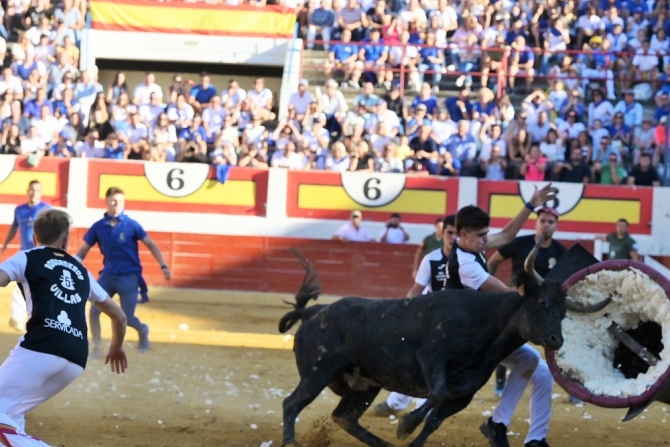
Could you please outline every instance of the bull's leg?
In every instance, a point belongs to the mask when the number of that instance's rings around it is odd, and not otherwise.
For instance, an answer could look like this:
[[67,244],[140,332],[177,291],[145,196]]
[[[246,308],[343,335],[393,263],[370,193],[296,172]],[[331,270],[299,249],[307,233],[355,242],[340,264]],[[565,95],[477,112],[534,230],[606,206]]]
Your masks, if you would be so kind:
[[358,392],[350,389],[342,394],[342,398],[332,414],[333,421],[345,431],[370,447],[392,447],[392,444],[385,441],[374,435],[360,425],[358,421],[361,416],[369,407],[380,391],[380,387],[372,387],[364,392]]
[[467,407],[471,401],[473,396],[470,396],[456,400],[443,402],[442,404],[434,408],[430,414],[426,419],[425,425],[416,439],[410,443],[409,447],[423,447],[428,438],[442,423],[446,418],[453,415]]
[[320,359],[312,369],[310,375],[303,377],[297,387],[283,402],[283,441],[282,446],[289,447],[297,447],[298,445],[295,439],[295,420],[301,411],[315,399],[325,387],[326,388],[339,372],[346,366],[346,362],[330,358],[328,359]]
[[445,398],[447,389],[446,382],[446,360],[428,351],[436,349],[433,343],[430,339],[417,350],[417,358],[422,369],[424,377],[429,389],[429,394],[426,402],[420,407],[405,415],[400,419],[396,433],[398,438],[402,440],[406,439],[421,423],[430,411],[435,407],[441,405]]

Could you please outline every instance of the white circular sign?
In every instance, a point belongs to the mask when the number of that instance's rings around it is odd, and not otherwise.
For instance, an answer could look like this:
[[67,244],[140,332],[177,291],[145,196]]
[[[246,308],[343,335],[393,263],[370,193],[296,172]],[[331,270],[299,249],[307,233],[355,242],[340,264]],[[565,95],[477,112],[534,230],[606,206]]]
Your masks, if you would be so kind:
[[[555,199],[546,203],[545,205],[555,209],[561,215],[566,214],[575,208],[583,196],[585,184],[581,183],[552,183],[553,187],[557,188],[558,191]],[[533,182],[519,181],[519,192],[525,203],[528,202],[532,196],[535,190],[535,185],[539,189],[545,186],[549,182]]]
[[184,197],[194,193],[202,187],[209,175],[210,168],[208,164],[192,163],[164,163],[146,162],[144,165],[145,175],[149,182],[157,191],[166,196],[177,198]]
[[4,182],[10,175],[13,171],[15,167],[16,159],[16,155],[3,155],[0,159],[0,183]]
[[346,192],[352,200],[363,206],[372,208],[386,205],[394,201],[401,193],[405,186],[406,176],[401,174],[389,173],[347,172],[341,173],[342,184]]

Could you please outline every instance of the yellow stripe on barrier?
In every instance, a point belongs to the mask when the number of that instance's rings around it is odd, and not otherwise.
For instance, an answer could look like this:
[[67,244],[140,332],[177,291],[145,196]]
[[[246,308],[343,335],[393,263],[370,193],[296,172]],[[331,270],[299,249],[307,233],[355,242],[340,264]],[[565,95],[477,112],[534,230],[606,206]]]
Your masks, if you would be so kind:
[[135,30],[159,28],[166,31],[171,30],[191,31],[216,34],[274,34],[286,36],[292,34],[295,22],[295,15],[289,14],[283,14],[271,11],[224,10],[176,7],[170,7],[168,2],[160,6],[119,4],[108,2],[90,2],[92,21],[116,26],[120,28],[127,27]]
[[351,199],[342,186],[320,185],[300,184],[298,195],[298,207],[304,209],[335,210],[349,210],[358,209],[371,211],[442,215],[446,214],[447,202],[447,192],[438,190],[418,190],[406,189],[392,202],[384,206],[373,208],[363,206]]
[[98,198],[104,199],[106,190],[113,186],[121,187],[125,192],[126,200],[135,201],[179,203],[242,206],[255,206],[256,187],[255,182],[248,180],[229,180],[224,184],[212,179],[206,180],[202,187],[192,194],[181,198],[169,197],[159,192],[151,185],[146,177],[137,175],[124,175],[102,174],[100,178]]
[[28,183],[33,180],[38,180],[42,185],[42,193],[44,196],[51,197],[56,195],[57,185],[57,174],[52,172],[18,171],[13,171],[0,185],[0,194],[7,195],[24,195],[27,190]]
[[[609,223],[616,223],[622,216],[626,216],[630,224],[640,224],[641,203],[637,200],[626,200],[583,198],[579,202],[571,211],[561,216],[561,220],[574,222]],[[520,209],[523,205],[523,201],[521,197],[516,195],[503,195],[493,194],[490,200],[490,214],[492,218],[512,218],[517,215]]]

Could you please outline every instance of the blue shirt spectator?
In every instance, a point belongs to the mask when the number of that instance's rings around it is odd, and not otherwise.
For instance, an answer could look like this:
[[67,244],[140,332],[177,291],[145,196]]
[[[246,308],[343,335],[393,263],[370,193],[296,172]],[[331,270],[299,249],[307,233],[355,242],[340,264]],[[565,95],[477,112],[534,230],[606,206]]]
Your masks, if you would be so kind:
[[462,136],[458,134],[451,135],[443,145],[444,149],[450,152],[453,158],[462,162],[467,161],[473,161],[476,156],[477,148],[476,143],[472,135],[468,133]]
[[217,90],[210,82],[210,75],[206,72],[201,72],[201,83],[192,87],[189,96],[189,102],[192,103],[194,101],[201,105],[206,105],[210,103],[213,97],[217,95]]
[[60,139],[60,141],[52,145],[49,150],[49,153],[54,156],[61,158],[67,158],[75,156],[75,151],[73,146],[70,142],[66,140],[66,136]]
[[313,11],[311,15],[309,20],[311,24],[321,27],[330,27],[334,25],[335,19],[335,15],[333,9],[327,9],[320,7]]
[[110,144],[107,144],[103,151],[103,158],[119,160],[125,160],[125,146],[123,143],[119,143],[117,139],[116,141]]
[[654,115],[654,120],[659,121],[661,117],[670,115],[670,98],[669,94],[665,92],[661,94],[661,101],[662,105],[657,108]]
[[427,113],[434,115],[438,107],[438,101],[436,97],[431,95],[427,98],[422,98],[420,95],[413,99],[411,106],[412,109],[415,109],[420,103],[426,106]]
[[195,141],[197,136],[199,135],[202,141],[206,141],[207,138],[206,131],[202,125],[194,129],[191,127],[181,129],[179,136],[180,139],[184,139],[186,141]]
[[642,105],[639,102],[635,101],[634,93],[631,89],[625,92],[625,100],[620,101],[613,109],[613,113],[622,113],[624,117],[624,124],[630,128],[634,128],[636,126],[641,126],[644,113]]
[[38,97],[26,103],[24,109],[24,114],[30,118],[35,118],[40,117],[41,112],[40,111],[43,106],[46,105],[48,106],[52,115],[53,115],[54,111],[54,106],[52,102],[48,99],[44,99],[40,101]]
[[[445,106],[447,109],[452,120],[456,122],[469,119],[472,116],[473,106],[469,99],[469,91],[465,90],[458,96],[449,97],[445,101]],[[465,110],[465,114],[461,108],[461,103]]]
[[388,47],[383,44],[383,40],[379,40],[379,35],[378,31],[373,33],[369,42],[364,43],[361,49],[363,57],[366,62],[375,62],[382,58],[384,54],[388,53]]
[[347,60],[353,56],[358,54],[358,45],[351,43],[342,43],[333,45],[331,51],[333,54],[335,61],[341,62]]

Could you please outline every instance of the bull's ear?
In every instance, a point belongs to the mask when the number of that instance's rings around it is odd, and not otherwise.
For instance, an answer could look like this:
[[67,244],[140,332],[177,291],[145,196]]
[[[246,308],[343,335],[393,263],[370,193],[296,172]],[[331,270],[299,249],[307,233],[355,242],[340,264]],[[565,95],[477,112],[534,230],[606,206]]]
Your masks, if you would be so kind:
[[523,296],[525,295],[525,284],[521,284],[517,286],[517,290],[520,295]]
[[518,273],[516,280],[516,287],[519,292],[521,296],[531,296],[536,295],[539,288],[539,284],[535,278],[524,270],[523,270]]

